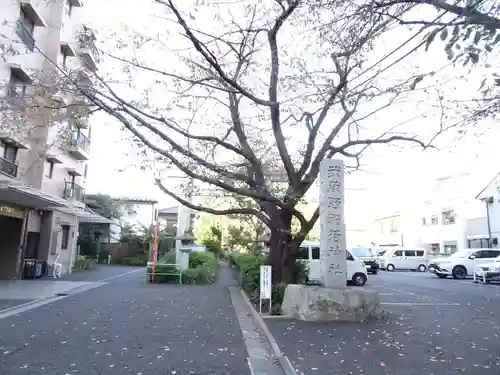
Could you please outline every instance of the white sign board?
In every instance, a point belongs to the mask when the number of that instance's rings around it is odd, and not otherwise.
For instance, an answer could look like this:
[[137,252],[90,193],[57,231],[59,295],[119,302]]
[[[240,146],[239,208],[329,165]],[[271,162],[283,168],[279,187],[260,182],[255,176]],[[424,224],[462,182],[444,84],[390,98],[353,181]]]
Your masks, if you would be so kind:
[[271,266],[265,265],[267,266],[260,266],[260,298],[263,299],[271,299],[272,285],[271,280],[272,274],[272,270]]

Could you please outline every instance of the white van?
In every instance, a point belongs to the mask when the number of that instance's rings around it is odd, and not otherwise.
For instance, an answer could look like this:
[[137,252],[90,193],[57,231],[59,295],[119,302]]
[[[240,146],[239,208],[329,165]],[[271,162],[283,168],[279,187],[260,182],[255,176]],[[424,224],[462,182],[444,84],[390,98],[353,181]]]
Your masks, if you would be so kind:
[[409,248],[395,247],[385,249],[379,253],[378,258],[379,264],[381,269],[386,269],[387,271],[402,270],[417,270],[424,273],[427,269],[428,262],[426,249],[420,248],[415,249]]
[[[320,258],[320,246],[318,242],[312,242],[304,241],[300,247],[297,256],[297,260],[306,263],[309,269],[309,276],[308,274],[309,281],[322,281],[322,270]],[[347,283],[351,283],[358,286],[363,286],[367,280],[367,275],[364,261],[357,258],[350,252],[346,249],[347,269]]]

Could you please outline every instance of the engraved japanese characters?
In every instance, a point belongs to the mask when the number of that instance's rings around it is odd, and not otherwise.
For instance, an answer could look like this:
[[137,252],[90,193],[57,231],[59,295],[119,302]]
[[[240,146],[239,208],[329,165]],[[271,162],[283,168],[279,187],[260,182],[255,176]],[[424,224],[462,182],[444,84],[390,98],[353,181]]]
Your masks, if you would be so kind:
[[321,230],[320,237],[320,250],[323,273],[323,282],[325,287],[340,288],[346,288],[346,270],[347,266],[345,253],[346,245],[346,238],[344,220],[344,166],[342,160],[326,159],[321,162],[320,171],[320,226]]

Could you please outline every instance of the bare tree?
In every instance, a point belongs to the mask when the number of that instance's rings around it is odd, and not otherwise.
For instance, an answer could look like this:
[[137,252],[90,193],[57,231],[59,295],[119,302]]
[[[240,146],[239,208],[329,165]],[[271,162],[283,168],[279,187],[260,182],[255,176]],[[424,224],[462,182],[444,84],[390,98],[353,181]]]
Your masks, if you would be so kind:
[[474,122],[485,117],[496,115],[500,112],[500,78],[498,74],[498,63],[500,40],[500,2],[493,0],[462,0],[458,1],[438,0],[382,0],[366,2],[365,6],[376,14],[390,17],[402,25],[411,25],[424,26],[427,30],[424,41],[427,50],[435,40],[441,41],[448,59],[454,63],[469,66],[471,71],[475,68],[481,70],[483,75],[476,89],[482,94],[482,98],[478,98],[462,105],[467,105],[469,114],[463,121],[468,122]]
[[[343,2],[327,9],[298,0],[255,1],[229,4],[206,1],[180,9],[173,0],[155,0],[157,14],[151,35],[134,33],[131,45],[127,35],[108,56],[121,67],[121,74],[127,76],[131,87],[142,95],[139,99],[131,98],[127,89],[107,82],[101,77],[98,85],[88,88],[77,87],[92,103],[109,114],[134,135],[144,148],[157,154],[163,162],[178,170],[205,188],[244,200],[246,204],[227,208],[214,208],[195,204],[176,193],[159,174],[156,180],[161,190],[189,208],[217,215],[252,215],[269,227],[271,249],[268,261],[273,267],[273,282],[292,282],[298,248],[318,220],[319,208],[308,218],[296,208],[317,179],[321,160],[339,156],[356,168],[363,152],[372,145],[384,145],[399,141],[412,143],[423,148],[428,147],[427,138],[443,130],[440,123],[430,135],[421,129],[411,131],[377,120],[377,114],[418,91],[416,85],[427,76],[421,72],[417,75],[407,74],[403,80],[387,72],[391,65],[371,64],[370,55],[376,40],[390,30],[397,22],[352,3]],[[299,221],[299,231],[292,231],[293,220]],[[366,127],[368,119],[377,123]],[[158,30],[166,30],[161,36]]]

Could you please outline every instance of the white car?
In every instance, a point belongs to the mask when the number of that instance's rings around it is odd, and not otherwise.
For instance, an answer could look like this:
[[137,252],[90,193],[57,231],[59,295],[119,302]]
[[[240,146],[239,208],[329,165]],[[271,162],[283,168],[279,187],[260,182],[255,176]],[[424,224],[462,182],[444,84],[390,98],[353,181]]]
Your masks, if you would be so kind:
[[489,283],[492,281],[500,281],[500,256],[499,256],[493,260],[493,262],[488,263],[480,264],[475,268],[474,273],[474,282],[480,282]]
[[448,276],[452,276],[456,279],[464,279],[468,276],[472,276],[475,269],[481,264],[489,262],[500,256],[500,249],[489,249],[485,248],[483,249],[463,249],[445,258],[437,258],[432,262],[435,267],[434,272],[439,278],[447,278]]

